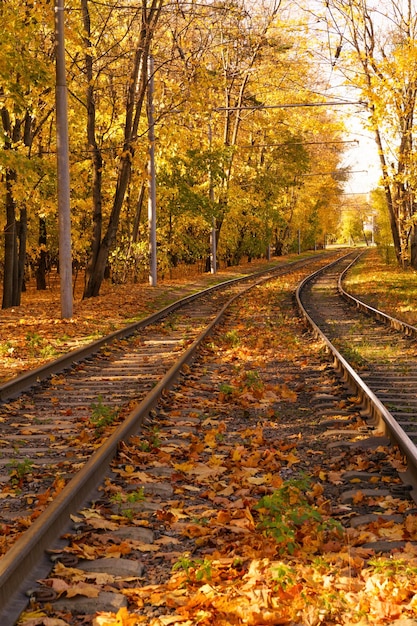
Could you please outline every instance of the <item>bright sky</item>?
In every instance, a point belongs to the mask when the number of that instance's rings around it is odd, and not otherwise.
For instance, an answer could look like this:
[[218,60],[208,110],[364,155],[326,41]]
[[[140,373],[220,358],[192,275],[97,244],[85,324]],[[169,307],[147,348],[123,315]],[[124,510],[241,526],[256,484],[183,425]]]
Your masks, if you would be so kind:
[[346,120],[346,124],[349,128],[348,140],[354,140],[359,142],[351,145],[353,146],[347,150],[343,164],[352,172],[345,187],[347,193],[367,193],[376,188],[378,185],[381,174],[377,149],[375,142],[370,132],[363,128],[360,121],[360,116],[356,115],[352,115]]

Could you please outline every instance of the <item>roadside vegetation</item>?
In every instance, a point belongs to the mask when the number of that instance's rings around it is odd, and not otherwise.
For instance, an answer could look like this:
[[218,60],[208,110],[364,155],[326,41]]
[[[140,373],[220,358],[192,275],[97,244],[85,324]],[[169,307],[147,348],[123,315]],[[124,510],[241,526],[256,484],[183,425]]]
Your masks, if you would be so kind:
[[367,303],[388,313],[412,325],[417,325],[417,271],[410,267],[402,268],[396,263],[392,248],[385,246],[370,248],[363,257],[350,271],[344,283],[346,289]]

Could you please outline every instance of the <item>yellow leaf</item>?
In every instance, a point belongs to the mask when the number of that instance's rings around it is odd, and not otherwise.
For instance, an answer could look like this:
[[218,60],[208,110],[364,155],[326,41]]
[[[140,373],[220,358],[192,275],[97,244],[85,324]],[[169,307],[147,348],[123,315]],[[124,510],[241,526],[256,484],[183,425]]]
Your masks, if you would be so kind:
[[216,434],[218,434],[214,431],[211,431],[205,435],[205,442],[209,447],[213,448],[217,446]]
[[265,476],[261,476],[263,477],[249,477],[247,480],[248,483],[255,485],[262,485],[268,482]]
[[174,464],[174,469],[177,471],[184,472],[188,472],[194,468],[194,463],[190,461],[186,462],[177,464]]
[[241,460],[242,456],[242,454],[245,450],[246,449],[242,446],[239,446],[233,450],[232,456],[232,460],[233,462],[237,462]]
[[41,618],[46,617],[46,613],[44,611],[40,610],[36,610],[34,611],[26,611],[21,614],[19,622],[19,625],[23,626],[30,621],[32,621]]
[[89,597],[91,598],[95,598],[99,596],[99,588],[96,586],[84,582],[80,582],[75,585],[67,589],[66,594],[68,598],[74,597],[78,595]]
[[358,491],[353,498],[353,503],[356,504],[362,502],[364,498],[364,495],[362,491]]

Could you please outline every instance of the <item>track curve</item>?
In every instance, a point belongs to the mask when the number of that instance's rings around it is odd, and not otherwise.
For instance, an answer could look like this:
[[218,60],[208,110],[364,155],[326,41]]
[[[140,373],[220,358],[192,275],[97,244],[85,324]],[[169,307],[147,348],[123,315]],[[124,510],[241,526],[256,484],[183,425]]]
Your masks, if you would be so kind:
[[416,500],[417,472],[417,396],[414,391],[417,372],[415,357],[417,353],[417,344],[415,340],[417,329],[365,304],[346,292],[342,285],[343,277],[362,252],[354,252],[338,260],[306,278],[298,287],[296,297],[299,308],[308,323],[325,344],[328,351],[333,355],[334,365],[360,401],[378,431],[390,437],[406,457],[408,469],[406,480],[414,486],[413,495]]
[[[17,617],[27,599],[22,590],[22,581],[27,589],[28,578],[37,579],[50,565],[45,552],[67,523],[70,515],[80,507],[96,488],[121,442],[137,431],[145,418],[184,367],[188,367],[198,346],[220,320],[228,306],[245,290],[271,278],[306,264],[304,260],[219,285],[184,299],[148,318],[84,348],[2,386],[3,407],[0,417],[5,427],[0,445],[3,484],[9,487],[11,477],[18,481],[14,484],[22,492],[21,505],[14,496],[9,507],[2,507],[3,525],[7,524],[7,515],[22,518],[21,537],[5,538],[0,566],[0,623],[11,624],[12,616]],[[112,415],[111,423],[98,424],[90,419],[94,406],[100,419]],[[26,441],[36,441],[36,447],[24,445]],[[6,433],[6,424],[10,417],[10,430]],[[41,500],[46,509],[40,513]],[[22,392],[35,385],[32,391]],[[10,400],[18,394],[17,401]],[[109,436],[108,427],[114,431]]]

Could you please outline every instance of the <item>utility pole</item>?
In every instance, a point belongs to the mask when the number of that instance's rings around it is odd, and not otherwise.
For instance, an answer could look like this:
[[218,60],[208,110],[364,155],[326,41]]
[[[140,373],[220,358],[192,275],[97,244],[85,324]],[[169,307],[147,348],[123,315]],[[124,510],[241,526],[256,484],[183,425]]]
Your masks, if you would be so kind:
[[[211,274],[217,274],[217,251],[216,228],[216,220],[213,215],[211,230],[210,231],[210,268]],[[212,176],[212,172],[211,163],[210,161],[209,180],[209,197],[212,204],[214,206],[214,190]],[[212,138],[212,128],[210,122],[209,127],[209,138],[210,158],[211,160]]]
[[156,286],[157,282],[157,270],[156,217],[156,186],[155,163],[155,141],[153,96],[154,88],[154,61],[151,55],[148,60],[148,124],[149,128],[148,132],[149,146],[149,166],[148,170],[149,178],[148,203],[149,246],[149,282],[151,286]]
[[58,200],[59,244],[59,263],[61,306],[61,316],[65,319],[73,316],[72,272],[71,229],[70,204],[69,150],[67,106],[67,93],[65,61],[64,14],[64,0],[55,0],[55,25],[56,47],[56,126],[57,148],[57,178]]
[[216,220],[214,216],[213,218],[212,227],[210,233],[210,246],[211,250],[210,259],[210,268],[211,274],[217,274],[217,262],[216,227]]

